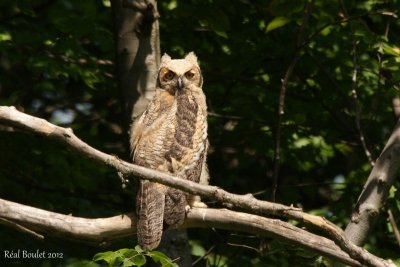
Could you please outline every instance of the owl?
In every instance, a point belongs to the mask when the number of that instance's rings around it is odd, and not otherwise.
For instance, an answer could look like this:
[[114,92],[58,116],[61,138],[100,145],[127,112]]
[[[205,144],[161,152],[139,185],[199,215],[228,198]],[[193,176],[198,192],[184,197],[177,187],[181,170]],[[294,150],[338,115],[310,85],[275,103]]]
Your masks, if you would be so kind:
[[[173,175],[180,178],[204,184],[208,183],[208,172],[206,164],[206,155],[208,147],[207,132],[207,109],[205,96],[202,89],[203,79],[196,55],[192,51],[182,59],[173,59],[165,53],[162,57],[156,84],[156,92],[142,116],[132,124],[130,142],[134,163],[146,167]],[[203,206],[198,197],[187,194],[179,190],[156,183],[144,180],[140,182],[136,198],[137,227],[138,242],[145,251],[152,250],[158,246],[160,242],[164,225],[177,226],[183,223],[186,215],[186,208],[190,206]]]

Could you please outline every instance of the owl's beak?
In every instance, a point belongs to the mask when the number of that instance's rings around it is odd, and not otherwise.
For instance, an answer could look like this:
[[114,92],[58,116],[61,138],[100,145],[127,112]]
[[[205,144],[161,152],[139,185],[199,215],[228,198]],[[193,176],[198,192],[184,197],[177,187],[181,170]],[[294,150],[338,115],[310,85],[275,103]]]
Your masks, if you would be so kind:
[[179,89],[183,89],[184,87],[184,83],[181,77],[179,77],[177,81],[177,88]]

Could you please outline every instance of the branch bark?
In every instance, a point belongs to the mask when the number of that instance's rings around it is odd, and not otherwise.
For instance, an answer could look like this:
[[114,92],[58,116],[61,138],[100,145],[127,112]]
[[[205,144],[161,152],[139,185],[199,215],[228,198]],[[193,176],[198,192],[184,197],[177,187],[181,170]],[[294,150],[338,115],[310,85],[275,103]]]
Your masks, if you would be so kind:
[[353,258],[370,266],[395,266],[390,263],[371,254],[365,250],[355,245],[345,238],[343,231],[335,225],[324,218],[306,213],[297,208],[269,202],[257,200],[251,194],[245,195],[237,195],[228,192],[215,186],[208,186],[177,178],[171,175],[128,163],[121,160],[114,156],[109,155],[89,146],[73,134],[72,129],[63,128],[52,124],[42,119],[34,117],[18,111],[14,107],[0,106],[0,123],[15,127],[32,132],[63,143],[78,151],[83,155],[114,168],[123,175],[127,177],[137,177],[166,185],[196,195],[216,200],[226,205],[237,207],[258,214],[276,215],[296,220],[321,230]]
[[[8,220],[8,227],[12,222],[17,230],[21,230],[20,226],[34,233],[35,237],[39,235],[43,237],[50,236],[67,239],[103,247],[119,239],[133,236],[136,231],[136,218],[134,214],[121,214],[113,217],[92,219],[76,217],[61,214],[40,209],[0,199],[0,224]],[[323,237],[318,236],[296,227],[290,224],[279,220],[266,218],[255,215],[232,211],[225,209],[212,209],[193,208],[188,212],[186,221],[182,228],[195,228],[199,227],[206,228],[216,228],[233,231],[238,231],[277,239],[287,243],[295,244],[316,253],[351,266],[362,266],[359,262],[353,259],[332,241]]]
[[400,119],[396,125],[388,141],[381,154],[377,160],[358,199],[352,214],[350,223],[346,226],[345,234],[347,238],[357,245],[362,246],[366,241],[369,233],[377,219],[379,212],[388,196],[389,191],[395,180],[400,174]]

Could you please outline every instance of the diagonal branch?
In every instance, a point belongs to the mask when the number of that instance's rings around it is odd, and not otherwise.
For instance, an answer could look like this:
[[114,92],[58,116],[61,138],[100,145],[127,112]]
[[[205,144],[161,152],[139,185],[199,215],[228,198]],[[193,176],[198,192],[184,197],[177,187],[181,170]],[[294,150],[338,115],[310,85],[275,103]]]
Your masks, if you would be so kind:
[[[48,211],[0,199],[0,225],[4,221],[12,222],[14,224],[23,225],[24,228],[39,233],[43,236],[52,236],[82,242],[93,245],[105,246],[112,242],[122,238],[133,236],[136,230],[136,220],[134,214],[122,214],[107,218],[90,219],[71,216]],[[351,259],[349,255],[343,251],[332,241],[326,238],[318,236],[296,227],[288,223],[279,220],[266,218],[255,215],[232,211],[225,209],[212,209],[192,208],[189,212],[183,228],[205,227],[209,228],[213,227],[226,230],[244,232],[256,235],[278,239],[284,242],[294,244],[342,263],[352,266],[362,266],[358,261]]]
[[354,259],[358,260],[370,266],[394,266],[388,262],[373,255],[361,248],[355,245],[345,238],[342,230],[338,227],[324,218],[306,213],[297,208],[269,202],[257,200],[251,194],[245,195],[237,195],[228,192],[215,186],[209,186],[203,185],[175,177],[171,175],[128,163],[117,158],[117,157],[106,154],[90,146],[75,136],[71,128],[66,129],[52,124],[43,119],[37,118],[18,111],[14,107],[0,106],[0,123],[26,130],[37,134],[63,143],[78,151],[83,155],[114,168],[127,177],[137,177],[166,185],[196,195],[216,200],[224,204],[236,207],[258,214],[263,214],[276,215],[296,220],[321,230],[328,236]]
[[377,219],[380,211],[383,206],[385,201],[388,197],[389,191],[395,180],[400,174],[400,119],[396,125],[386,145],[381,154],[378,158],[366,182],[353,211],[350,222],[347,226],[345,232],[346,236],[356,244],[362,246],[365,242],[369,233]]
[[[358,71],[360,67],[358,65],[358,58],[357,47],[359,42],[356,39],[356,38],[352,23],[350,21],[350,37],[352,45],[352,52],[351,50],[353,67],[352,74],[352,88],[351,93],[354,103],[356,127],[359,134],[359,138],[365,154],[369,161],[372,167],[375,163],[372,157],[370,150],[369,150],[361,122],[361,109],[358,97]],[[345,6],[343,0],[340,0],[340,4],[343,11],[346,17],[350,17]]]

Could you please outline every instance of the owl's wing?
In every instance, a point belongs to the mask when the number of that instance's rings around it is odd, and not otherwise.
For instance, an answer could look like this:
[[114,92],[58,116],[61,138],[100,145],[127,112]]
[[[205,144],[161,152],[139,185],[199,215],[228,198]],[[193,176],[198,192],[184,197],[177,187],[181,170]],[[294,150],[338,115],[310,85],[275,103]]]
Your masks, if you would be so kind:
[[139,165],[162,171],[167,171],[168,167],[163,166],[165,163],[164,155],[167,148],[171,143],[175,125],[174,118],[174,114],[173,97],[166,91],[158,89],[155,94],[147,109],[137,121],[136,120],[131,129],[131,140],[130,140],[133,157],[133,162]]
[[137,147],[140,142],[144,132],[155,122],[157,117],[161,115],[159,111],[162,109],[162,103],[159,90],[156,90],[155,95],[149,103],[147,108],[143,114],[132,124],[131,131],[131,138],[130,140],[132,153],[136,153]]

